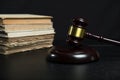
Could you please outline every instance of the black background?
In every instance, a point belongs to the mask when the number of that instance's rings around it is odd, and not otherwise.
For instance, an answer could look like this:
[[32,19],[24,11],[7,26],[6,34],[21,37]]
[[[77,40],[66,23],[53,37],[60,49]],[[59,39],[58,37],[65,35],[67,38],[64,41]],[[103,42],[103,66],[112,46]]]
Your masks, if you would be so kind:
[[[55,44],[62,43],[64,43],[66,38],[68,28],[71,24],[72,18],[75,17],[82,17],[86,18],[89,22],[89,27],[88,25],[87,31],[91,32],[92,33],[104,36],[110,38],[118,40],[120,40],[120,19],[120,4],[119,0],[0,0],[0,14],[9,13],[22,13],[33,14],[48,15],[53,16],[54,27],[56,32],[55,39]],[[85,43],[89,44],[93,44],[93,43],[97,44],[97,43],[96,41],[86,40],[85,39]],[[98,43],[98,44],[102,44],[100,43]]]
[[[80,17],[80,16],[85,18],[89,21],[89,25],[87,29],[89,32],[118,40],[120,40],[120,4],[119,0],[0,0],[0,14],[9,13],[21,13],[47,15],[53,16],[54,27],[56,32],[54,44],[64,44],[65,42],[66,37],[68,28],[71,24],[71,21],[73,17]],[[120,53],[119,47],[107,46],[97,46],[96,49],[100,52],[100,56],[101,56],[99,61],[95,63],[78,65],[74,65],[56,64],[47,63],[46,61],[47,51],[45,50],[41,51],[39,50],[33,51],[7,56],[1,56],[0,54],[0,65],[1,63],[0,70],[0,80],[28,80],[32,79],[39,80],[59,80],[57,79],[66,80],[113,80],[120,79],[120,56],[119,51]],[[85,43],[88,44],[102,44],[95,41],[85,39]]]

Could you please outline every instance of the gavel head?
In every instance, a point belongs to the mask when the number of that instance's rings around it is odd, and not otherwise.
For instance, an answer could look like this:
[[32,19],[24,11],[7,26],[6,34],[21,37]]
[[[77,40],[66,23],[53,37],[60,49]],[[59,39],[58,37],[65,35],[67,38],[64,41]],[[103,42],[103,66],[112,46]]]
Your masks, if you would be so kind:
[[76,17],[78,18],[73,18],[72,23],[73,26],[84,28],[87,26],[88,26],[88,21],[85,19],[81,17]]
[[72,25],[69,27],[68,34],[67,42],[74,45],[77,45],[81,43],[81,39],[82,41],[84,37],[86,32],[85,29],[88,24],[87,20],[83,19],[85,18],[78,17],[80,18],[74,18],[72,21]]

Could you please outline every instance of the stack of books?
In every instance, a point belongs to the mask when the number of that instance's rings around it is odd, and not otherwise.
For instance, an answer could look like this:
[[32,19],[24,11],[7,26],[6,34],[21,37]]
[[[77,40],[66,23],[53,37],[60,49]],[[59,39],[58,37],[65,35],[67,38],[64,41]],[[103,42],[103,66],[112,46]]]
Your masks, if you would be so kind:
[[53,22],[51,21],[52,17],[50,16],[39,15],[25,14],[0,14],[0,54],[8,55],[9,54],[20,52],[31,50],[38,49],[46,47],[50,47],[52,44],[53,39],[54,35]]

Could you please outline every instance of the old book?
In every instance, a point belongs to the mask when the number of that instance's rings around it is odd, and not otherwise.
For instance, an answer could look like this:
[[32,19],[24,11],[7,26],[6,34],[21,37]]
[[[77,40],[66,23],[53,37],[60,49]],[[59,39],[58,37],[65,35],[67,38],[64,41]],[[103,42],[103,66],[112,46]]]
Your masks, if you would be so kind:
[[0,14],[0,25],[5,25],[18,24],[51,24],[51,18],[53,17],[50,16],[40,15],[26,14]]
[[28,51],[29,50],[38,49],[46,47],[48,47],[52,46],[52,45],[54,34],[47,34],[49,35],[44,35],[40,36],[42,35],[36,36],[23,37],[15,38],[7,38],[3,39],[3,42],[1,39],[0,44],[0,54],[2,54],[6,55],[18,52]]
[[46,47],[50,47],[52,44],[52,43],[54,36],[53,22],[51,20],[52,17],[50,16],[37,15],[25,14],[0,14],[0,54],[8,55],[9,54],[20,52],[31,50],[38,49]]
[[[49,42],[46,41],[46,42],[43,43],[43,42],[36,43],[22,46],[11,47],[7,48],[9,47],[6,48],[6,46],[0,46],[0,54],[7,55],[9,55],[15,53],[22,52],[26,51],[39,49],[43,48],[47,48],[52,46],[52,44],[49,40]],[[52,41],[52,40],[51,39],[51,41]],[[4,47],[4,48],[3,49],[3,47]]]
[[14,47],[14,43],[16,45],[17,44],[21,44],[21,42],[29,42],[34,41],[32,42],[39,40],[37,41],[42,40],[43,41],[47,39],[53,39],[54,38],[54,34],[48,34],[44,35],[38,35],[34,36],[36,35],[32,36],[19,37],[7,38],[0,37],[0,45],[13,45]]
[[10,37],[8,38],[17,37],[22,37],[27,36],[40,35],[50,34],[54,33],[54,30],[52,29],[49,29],[45,30],[39,30],[27,31],[23,31],[13,32],[9,32],[7,33],[3,31],[0,31],[0,37],[7,37],[5,38]]
[[30,31],[39,30],[43,30],[48,29],[46,30],[51,29],[53,29],[53,25],[51,24],[30,24],[22,25],[24,24],[19,24],[17,25],[4,25],[0,26],[0,31],[3,31],[7,33],[9,32],[13,32],[24,31]]

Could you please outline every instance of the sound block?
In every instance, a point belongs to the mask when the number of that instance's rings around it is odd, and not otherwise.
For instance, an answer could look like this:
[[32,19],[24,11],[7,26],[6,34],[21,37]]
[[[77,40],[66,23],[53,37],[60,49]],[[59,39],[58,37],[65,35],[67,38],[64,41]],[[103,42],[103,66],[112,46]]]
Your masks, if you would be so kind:
[[47,60],[51,62],[64,63],[72,63],[70,64],[79,63],[86,63],[95,61],[99,60],[99,55],[98,51],[97,51],[91,47],[80,45],[82,46],[77,47],[79,46],[75,47],[77,46],[73,47],[64,47],[54,46],[47,52],[49,53],[47,57]]

